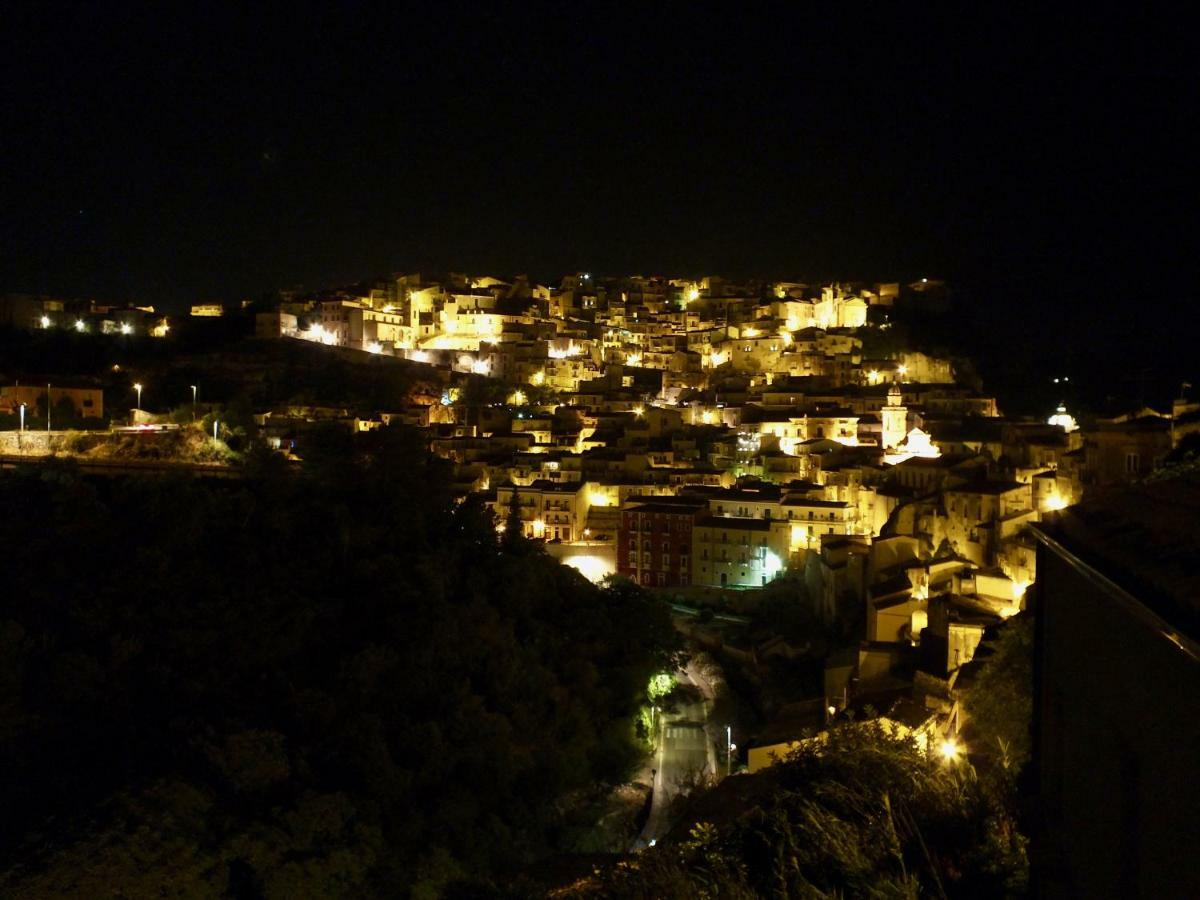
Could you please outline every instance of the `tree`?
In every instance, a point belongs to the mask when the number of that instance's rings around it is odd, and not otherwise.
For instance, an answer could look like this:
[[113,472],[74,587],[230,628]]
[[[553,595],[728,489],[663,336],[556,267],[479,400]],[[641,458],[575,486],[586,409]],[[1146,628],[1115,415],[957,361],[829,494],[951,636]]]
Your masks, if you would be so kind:
[[991,753],[1003,769],[1020,770],[1030,758],[1031,748],[1033,642],[1033,623],[1030,615],[1023,614],[1007,621],[990,647],[991,653],[983,657],[981,669],[963,701],[971,731],[978,736],[979,749]]
[[418,881],[432,894],[459,877],[486,879],[517,863],[541,859],[579,829],[587,795],[628,777],[640,758],[633,722],[651,676],[673,662],[678,646],[666,606],[637,590],[599,588],[545,554],[504,552],[497,544],[493,517],[479,502],[454,503],[448,464],[428,454],[412,429],[390,428],[364,434],[337,433],[301,466],[275,466],[259,449],[250,454],[242,480],[143,478],[87,480],[70,469],[0,473],[0,508],[23,510],[21,517],[0,517],[0,539],[19,560],[71,559],[70,566],[13,566],[0,593],[0,719],[5,764],[0,770],[0,895],[39,896],[118,889],[141,896],[173,883],[194,895],[215,895],[231,889],[274,895],[403,895]]
[[520,553],[527,552],[530,543],[524,534],[524,524],[522,516],[520,499],[518,487],[514,483],[512,496],[505,521],[505,526],[502,539],[502,548],[509,553]]
[[858,896],[909,898],[926,895],[970,898],[1019,896],[1027,886],[1026,844],[1007,811],[965,763],[952,768],[923,752],[913,739],[897,737],[873,722],[835,726],[822,740],[805,742],[782,763],[752,776],[739,777],[736,792],[729,781],[695,798],[690,808],[707,819],[694,822],[689,838],[652,847],[628,862],[609,867],[574,895],[624,898],[705,896],[714,897],[793,897]]

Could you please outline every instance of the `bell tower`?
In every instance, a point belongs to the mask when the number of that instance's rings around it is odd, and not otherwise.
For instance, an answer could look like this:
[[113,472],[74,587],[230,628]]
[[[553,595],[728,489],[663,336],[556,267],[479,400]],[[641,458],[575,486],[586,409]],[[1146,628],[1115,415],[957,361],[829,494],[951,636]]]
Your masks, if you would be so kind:
[[903,398],[898,384],[893,383],[887,395],[887,403],[881,409],[881,442],[884,450],[893,449],[903,442],[907,434],[907,409],[903,404]]

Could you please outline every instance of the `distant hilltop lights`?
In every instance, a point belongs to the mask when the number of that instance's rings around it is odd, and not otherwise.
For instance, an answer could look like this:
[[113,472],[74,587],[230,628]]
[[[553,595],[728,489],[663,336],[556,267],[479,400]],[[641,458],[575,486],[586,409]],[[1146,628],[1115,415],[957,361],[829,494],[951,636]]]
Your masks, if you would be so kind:
[[[153,317],[153,307],[116,311],[102,309],[86,312],[80,315],[68,316],[60,309],[55,309],[55,315],[43,313],[33,316],[33,328],[46,331],[58,328],[80,334],[118,334],[124,336],[132,336],[140,333],[159,338],[166,336],[171,329],[167,317]],[[60,307],[63,303],[55,301],[46,301]],[[5,298],[0,298],[0,307],[9,305],[2,302]],[[4,314],[4,309],[0,308],[0,315]]]

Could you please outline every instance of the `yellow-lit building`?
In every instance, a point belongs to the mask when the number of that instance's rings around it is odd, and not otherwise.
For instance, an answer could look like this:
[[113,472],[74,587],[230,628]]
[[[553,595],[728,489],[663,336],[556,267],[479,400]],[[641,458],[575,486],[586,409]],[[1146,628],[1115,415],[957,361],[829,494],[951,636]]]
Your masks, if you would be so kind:
[[769,519],[725,518],[717,516],[699,523],[692,528],[693,550],[693,584],[706,586],[751,588],[765,586],[786,568],[789,551],[790,528],[786,523]]
[[514,494],[518,495],[525,536],[533,539],[569,542],[583,540],[589,507],[588,492],[583,482],[557,483],[538,479],[528,486],[520,487],[508,483],[497,488],[494,510],[501,524],[507,521]]

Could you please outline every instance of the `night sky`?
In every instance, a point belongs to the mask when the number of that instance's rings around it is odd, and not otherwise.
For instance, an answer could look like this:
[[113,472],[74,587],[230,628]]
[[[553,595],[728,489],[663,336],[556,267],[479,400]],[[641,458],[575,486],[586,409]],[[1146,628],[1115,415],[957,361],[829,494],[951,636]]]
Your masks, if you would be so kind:
[[700,6],[633,12],[562,4],[484,11],[450,5],[376,8],[347,4],[320,11],[289,5],[271,13],[198,10],[186,15],[108,4],[62,7],[7,7],[0,56],[0,288],[155,303],[172,310],[203,300],[237,300],[283,286],[320,287],[417,267],[550,277],[569,271],[758,275],[807,279],[949,277],[974,307],[968,327],[988,328],[1017,314],[1050,332],[1085,316],[1094,332],[1127,335],[1138,326],[1126,304],[1157,301],[1179,311],[1194,300],[1196,75],[1181,23],[1141,18],[1107,20],[1061,13],[833,22],[801,14],[782,19],[705,14]]

